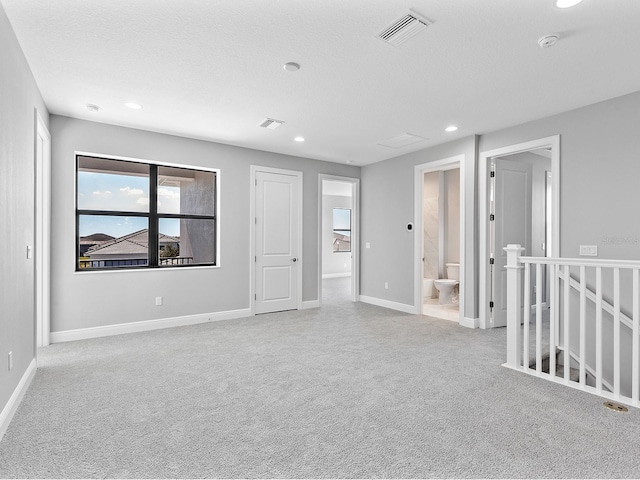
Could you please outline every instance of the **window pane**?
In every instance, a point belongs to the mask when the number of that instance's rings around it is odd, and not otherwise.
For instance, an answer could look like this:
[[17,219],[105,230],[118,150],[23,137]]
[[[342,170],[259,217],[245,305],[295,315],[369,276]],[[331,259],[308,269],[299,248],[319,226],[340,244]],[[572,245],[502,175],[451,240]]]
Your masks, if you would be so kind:
[[148,262],[148,218],[119,216],[81,215],[79,219],[79,252],[78,265],[79,269],[146,266]]
[[351,230],[351,219],[350,221],[351,214],[351,210],[342,208],[333,208],[333,230]]
[[351,247],[350,230],[333,230],[333,252],[351,252]]
[[163,214],[214,215],[215,209],[215,173],[211,172],[172,167],[158,167],[158,185],[157,189],[158,201],[158,212]]
[[85,157],[78,157],[77,196],[78,209],[85,210],[97,210],[135,212],[149,212],[149,165],[131,162]]
[[197,264],[210,264],[215,262],[215,219],[186,219],[159,219],[159,261],[161,266]]

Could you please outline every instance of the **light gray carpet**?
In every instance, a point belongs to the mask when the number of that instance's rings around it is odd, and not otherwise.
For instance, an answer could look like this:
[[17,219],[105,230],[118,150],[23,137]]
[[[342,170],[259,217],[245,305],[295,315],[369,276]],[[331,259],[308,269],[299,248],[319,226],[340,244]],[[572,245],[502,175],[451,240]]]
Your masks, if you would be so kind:
[[505,330],[468,330],[451,322],[404,314],[364,304],[352,304],[340,296],[326,295],[324,308],[53,345],[39,351],[39,369],[0,446],[0,477],[78,478],[131,477],[294,477],[468,477],[640,477],[640,410],[634,409],[625,414],[604,409],[602,399],[503,368]]

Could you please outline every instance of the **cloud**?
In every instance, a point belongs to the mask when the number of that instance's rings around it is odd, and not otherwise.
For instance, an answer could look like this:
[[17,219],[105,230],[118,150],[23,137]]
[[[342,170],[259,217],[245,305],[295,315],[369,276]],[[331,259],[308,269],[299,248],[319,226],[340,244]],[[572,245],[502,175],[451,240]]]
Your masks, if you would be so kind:
[[102,197],[106,197],[111,195],[112,193],[111,191],[107,190],[103,192],[101,191],[94,191],[93,194],[95,196]]
[[158,196],[161,196],[173,198],[179,198],[179,192],[173,191],[166,188],[158,188],[157,192]]
[[136,202],[137,204],[144,205],[148,205],[149,203],[149,198],[147,197],[140,197]]
[[132,196],[143,195],[143,193],[144,193],[142,189],[135,188],[131,188],[127,186],[128,187],[120,188],[120,191]]

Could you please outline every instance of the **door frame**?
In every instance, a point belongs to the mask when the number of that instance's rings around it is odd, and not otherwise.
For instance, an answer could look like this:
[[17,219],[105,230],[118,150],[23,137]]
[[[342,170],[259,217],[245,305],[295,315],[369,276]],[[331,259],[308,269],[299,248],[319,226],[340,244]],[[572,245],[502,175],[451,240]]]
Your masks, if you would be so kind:
[[465,186],[466,170],[466,154],[461,154],[454,156],[418,165],[414,168],[414,210],[415,214],[414,223],[416,233],[414,239],[414,313],[421,315],[423,306],[423,288],[424,264],[423,260],[424,230],[424,174],[436,171],[448,170],[460,168],[460,238],[459,242],[460,248],[460,259],[459,306],[459,324],[468,326],[465,321],[465,304],[464,300],[466,275],[467,270],[465,261],[466,243],[465,227],[466,223],[466,190]]
[[359,237],[360,179],[358,178],[341,176],[326,174],[319,174],[318,177],[318,306],[322,306],[322,262],[323,258],[322,254],[323,192],[323,181],[334,181],[352,184],[352,204],[351,227],[351,252],[352,256],[351,269],[351,301],[356,302],[360,299],[359,289],[360,283],[359,270],[360,260]]
[[[37,109],[35,109],[35,136],[34,141],[35,175],[34,201],[35,209],[35,300],[35,348],[50,345],[50,261],[51,227],[51,135],[45,123]],[[39,151],[40,139],[42,140],[43,150]]]
[[256,213],[255,208],[257,179],[256,175],[259,172],[292,176],[296,177],[298,182],[298,216],[297,220],[298,226],[298,243],[297,247],[298,251],[298,264],[299,272],[297,276],[297,285],[295,286],[297,294],[297,309],[302,310],[302,283],[304,262],[302,246],[303,242],[303,173],[299,171],[288,170],[255,165],[251,165],[250,170],[251,183],[250,192],[250,255],[249,259],[250,263],[250,304],[251,316],[256,315],[256,289],[255,285],[256,273],[256,264],[255,260],[256,254]]
[[552,243],[549,247],[548,257],[560,257],[560,251],[560,135],[555,135],[534,140],[486,151],[480,153],[478,168],[478,183],[479,243],[479,260],[480,264],[479,287],[479,327],[483,329],[493,328],[493,320],[489,311],[488,287],[490,280],[490,271],[488,267],[490,254],[489,227],[490,185],[489,187],[490,162],[492,158],[521,153],[542,148],[551,148],[552,202],[553,223],[552,228]]

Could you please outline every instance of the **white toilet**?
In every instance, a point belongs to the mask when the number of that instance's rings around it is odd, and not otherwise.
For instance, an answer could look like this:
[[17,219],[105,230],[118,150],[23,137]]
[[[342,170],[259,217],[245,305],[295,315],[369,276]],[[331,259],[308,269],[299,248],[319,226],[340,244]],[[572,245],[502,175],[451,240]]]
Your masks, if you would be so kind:
[[459,263],[446,263],[447,279],[438,279],[434,281],[435,287],[439,293],[439,304],[450,304],[454,303],[454,296],[456,300],[457,298],[456,290],[459,284]]

